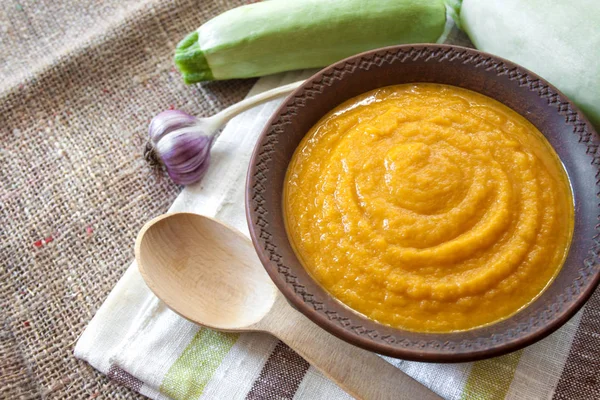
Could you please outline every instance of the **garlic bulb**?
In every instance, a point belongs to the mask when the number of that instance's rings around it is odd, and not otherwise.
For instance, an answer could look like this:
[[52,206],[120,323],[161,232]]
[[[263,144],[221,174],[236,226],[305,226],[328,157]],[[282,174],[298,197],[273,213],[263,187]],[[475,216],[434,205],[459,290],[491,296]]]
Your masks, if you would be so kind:
[[178,110],[168,110],[162,112],[152,119],[149,128],[149,136],[144,155],[149,164],[153,166],[163,165],[174,182],[185,185],[199,181],[207,171],[210,159],[210,149],[216,138],[221,127],[238,114],[264,102],[280,96],[287,95],[302,85],[305,81],[298,81],[263,92],[233,105],[208,118],[198,118]]
[[162,164],[172,180],[178,184],[185,185],[197,182],[203,177],[208,168],[210,160],[210,150],[218,130],[206,125],[206,119],[202,120],[178,110],[167,110],[154,117],[149,126],[149,136],[145,154],[146,159],[151,164]]

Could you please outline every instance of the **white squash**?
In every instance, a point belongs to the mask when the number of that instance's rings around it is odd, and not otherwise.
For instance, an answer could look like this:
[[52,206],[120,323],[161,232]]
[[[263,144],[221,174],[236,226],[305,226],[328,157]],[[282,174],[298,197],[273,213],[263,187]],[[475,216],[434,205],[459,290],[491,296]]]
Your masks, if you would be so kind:
[[600,130],[600,0],[463,0],[460,12],[460,24],[478,49],[498,55],[521,65],[540,75],[554,85],[576,103],[596,127]]

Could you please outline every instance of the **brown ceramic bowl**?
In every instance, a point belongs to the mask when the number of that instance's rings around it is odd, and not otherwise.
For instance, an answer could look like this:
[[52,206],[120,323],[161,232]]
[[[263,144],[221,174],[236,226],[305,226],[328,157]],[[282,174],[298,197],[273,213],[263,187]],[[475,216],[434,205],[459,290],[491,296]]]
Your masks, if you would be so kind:
[[[471,49],[442,45],[411,45],[390,47],[364,53],[339,62],[318,72],[284,101],[266,126],[256,145],[248,171],[246,201],[247,218],[253,242],[264,267],[283,294],[296,308],[321,327],[346,341],[374,352],[403,359],[434,362],[457,362],[477,360],[511,352],[538,341],[556,330],[577,312],[591,295],[600,280],[599,202],[600,168],[599,137],[582,113],[558,90],[535,74],[506,60]],[[575,218],[573,242],[564,266],[552,284],[530,305],[510,318],[488,326],[467,331],[443,334],[417,333],[389,327],[370,320],[354,312],[334,299],[309,276],[295,255],[286,234],[282,209],[282,197],[285,175],[288,163],[301,139],[322,116],[347,99],[380,87],[411,82],[433,82],[458,86],[484,94],[507,105],[531,121],[546,137],[558,154],[566,169],[574,192]]]

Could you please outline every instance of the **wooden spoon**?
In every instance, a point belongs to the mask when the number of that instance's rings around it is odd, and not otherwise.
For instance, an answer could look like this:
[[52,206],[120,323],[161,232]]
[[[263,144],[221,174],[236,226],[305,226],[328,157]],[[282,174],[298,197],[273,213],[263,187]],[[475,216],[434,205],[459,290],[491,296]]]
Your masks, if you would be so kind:
[[182,316],[200,325],[217,330],[237,332],[261,331],[270,333],[284,342],[350,394],[358,399],[441,399],[436,394],[375,354],[349,344],[323,330],[298,311],[291,307],[273,283],[262,266],[249,239],[236,230],[210,218],[190,213],[176,213],[161,216],[147,223],[142,229],[136,241],[135,253],[140,272],[150,289],[173,310]]

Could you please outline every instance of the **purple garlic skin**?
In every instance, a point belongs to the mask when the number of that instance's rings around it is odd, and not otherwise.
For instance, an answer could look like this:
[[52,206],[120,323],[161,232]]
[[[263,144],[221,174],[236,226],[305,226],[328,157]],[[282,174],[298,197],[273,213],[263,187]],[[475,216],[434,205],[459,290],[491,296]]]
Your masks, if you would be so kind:
[[213,138],[212,136],[198,135],[197,131],[181,130],[176,131],[164,136],[156,146],[156,150],[166,168],[168,173],[172,180],[179,184],[186,185],[199,181],[205,174],[210,162],[210,150]]
[[198,118],[197,118],[182,111],[176,110],[167,110],[160,113],[153,118],[150,123],[148,133],[150,142],[154,144],[158,143],[162,137],[167,134],[182,128],[192,127],[198,123]]
[[171,179],[177,184],[186,185],[198,182],[205,174],[210,164],[210,150],[215,137],[213,133],[207,134],[198,118],[177,110],[167,110],[154,117],[149,126],[149,147],[152,154],[150,158],[155,159],[162,163]]

